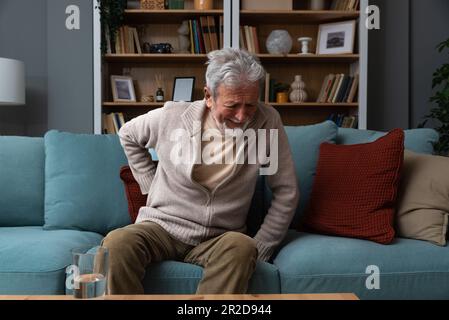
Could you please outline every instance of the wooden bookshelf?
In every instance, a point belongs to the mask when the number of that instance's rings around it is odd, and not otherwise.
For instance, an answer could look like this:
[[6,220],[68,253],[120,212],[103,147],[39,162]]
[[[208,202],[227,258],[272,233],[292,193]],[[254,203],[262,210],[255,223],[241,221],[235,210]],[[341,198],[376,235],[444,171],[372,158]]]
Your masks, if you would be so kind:
[[346,11],[324,10],[320,11],[304,10],[280,11],[250,10],[240,10],[240,18],[251,24],[264,24],[268,22],[271,24],[288,24],[309,23],[311,24],[332,22],[345,20],[358,19],[360,12],[358,11]]
[[156,24],[173,23],[178,23],[179,21],[191,19],[200,16],[216,16],[223,15],[223,10],[158,10],[144,10],[133,9],[129,10],[125,10],[125,23],[134,24],[152,23]]
[[[279,111],[283,120],[286,125],[312,124],[326,120],[331,113],[366,114],[366,102],[358,100],[351,103],[316,103],[325,76],[331,73],[338,74],[350,74],[361,60],[365,60],[366,44],[356,41],[353,54],[329,55],[321,55],[315,54],[319,24],[351,20],[362,21],[362,11],[345,11],[327,10],[315,11],[302,9],[288,11],[238,10],[239,17],[230,19],[233,25],[227,27],[234,34],[239,25],[247,25],[255,26],[261,51],[257,55],[272,79],[288,84],[292,83],[296,74],[302,74],[309,100],[302,103],[284,103],[268,102]],[[162,107],[163,103],[154,103],[140,102],[143,96],[155,95],[156,87],[153,74],[163,74],[165,101],[170,100],[172,94],[174,77],[195,76],[194,100],[203,99],[203,86],[204,88],[207,54],[178,53],[177,49],[178,37],[177,31],[182,21],[207,16],[217,17],[227,14],[234,15],[236,11],[225,13],[222,0],[214,0],[214,10],[194,10],[190,6],[183,10],[145,10],[129,9],[125,11],[124,23],[139,28],[140,43],[171,43],[174,48],[173,53],[161,54],[144,53],[140,54],[131,53],[121,54],[110,53],[102,56],[102,92],[101,113],[120,112],[124,113],[128,119],[156,108]],[[138,102],[132,103],[113,102],[110,81],[110,75],[130,75],[133,79]],[[293,42],[292,50],[286,55],[274,55],[267,52],[265,43],[270,32],[275,29],[286,29],[291,35]],[[300,45],[296,39],[301,36],[313,37],[313,41],[309,46],[309,55],[300,55]],[[366,69],[360,80],[366,84]],[[235,21],[240,21],[237,26]]]
[[[149,62],[153,61],[170,62],[176,61],[191,62],[202,62],[207,60],[207,54],[181,54],[171,53],[169,54],[106,54],[103,59],[108,62]],[[314,54],[306,55],[295,54],[281,55],[266,54],[256,54],[260,59],[267,62],[272,61],[278,62],[287,60],[290,61],[301,61],[308,62],[312,61],[325,62],[354,62],[359,60],[359,54],[331,55],[318,55]]]
[[[239,26],[235,25],[234,28],[246,25],[257,28],[257,41],[259,45],[260,51],[257,55],[272,79],[278,82],[290,85],[294,80],[295,75],[301,75],[306,86],[305,90],[308,96],[307,102],[299,103],[277,103],[273,101],[264,101],[278,110],[285,124],[294,125],[317,123],[326,120],[333,113],[342,113],[348,115],[359,115],[360,110],[364,110],[365,106],[360,104],[358,99],[350,103],[316,103],[325,77],[329,74],[344,74],[349,75],[359,68],[361,58],[360,43],[356,37],[353,53],[349,54],[334,54],[328,55],[316,54],[317,41],[320,24],[353,20],[361,21],[361,10],[351,11],[323,10],[318,11],[310,10],[269,10],[240,10],[239,21]],[[271,32],[277,29],[287,30],[292,39],[292,48],[288,55],[274,55],[267,52],[266,41]],[[296,40],[300,37],[309,37],[313,39],[309,46],[310,54],[306,55],[299,54],[301,50],[301,44]],[[326,2],[330,6],[331,0]],[[244,38],[246,38],[245,32],[243,30]]]

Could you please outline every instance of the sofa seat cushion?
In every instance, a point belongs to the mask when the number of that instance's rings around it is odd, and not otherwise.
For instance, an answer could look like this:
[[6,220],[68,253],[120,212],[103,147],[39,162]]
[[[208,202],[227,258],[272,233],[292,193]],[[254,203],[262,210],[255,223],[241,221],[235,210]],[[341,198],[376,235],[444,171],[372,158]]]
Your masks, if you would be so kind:
[[71,249],[79,247],[99,245],[103,237],[98,233],[69,230],[45,230],[41,227],[1,227],[0,232],[0,294],[32,295],[37,294],[65,294],[65,268],[72,263]]
[[[146,270],[146,274],[144,280],[144,285],[145,293],[150,294],[194,294],[202,276],[203,268],[199,266],[191,264],[175,261],[165,261],[150,265]],[[256,269],[250,281],[248,292],[253,293],[265,294],[272,293],[280,293],[280,288],[279,277],[277,267],[271,264],[264,262],[257,262]]]
[[[449,247],[440,247],[424,241],[397,238],[388,246],[365,240],[303,233],[290,230],[284,241],[284,246],[275,258],[274,263],[279,269],[282,293],[352,292],[362,299],[449,299]],[[379,289],[368,289],[365,283],[374,284],[373,271],[368,266],[375,266],[379,268]]]

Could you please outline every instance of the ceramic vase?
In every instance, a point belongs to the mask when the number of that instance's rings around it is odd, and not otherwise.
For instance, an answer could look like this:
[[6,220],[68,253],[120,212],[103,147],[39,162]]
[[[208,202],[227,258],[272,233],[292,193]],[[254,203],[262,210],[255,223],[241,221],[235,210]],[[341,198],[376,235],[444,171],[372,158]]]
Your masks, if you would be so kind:
[[295,79],[293,83],[291,85],[291,91],[289,97],[290,101],[295,103],[299,103],[304,102],[307,100],[307,94],[305,90],[305,84],[302,80],[302,76],[300,75],[295,75]]

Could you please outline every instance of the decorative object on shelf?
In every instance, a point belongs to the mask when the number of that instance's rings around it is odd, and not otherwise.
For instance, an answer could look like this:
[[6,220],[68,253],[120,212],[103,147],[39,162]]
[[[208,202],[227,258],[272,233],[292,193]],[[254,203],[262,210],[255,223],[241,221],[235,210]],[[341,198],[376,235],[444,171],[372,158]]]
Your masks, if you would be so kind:
[[113,97],[113,102],[136,102],[134,87],[132,78],[127,76],[121,76],[111,75],[111,81]]
[[184,0],[168,0],[168,7],[170,10],[177,9],[184,9]]
[[308,96],[305,90],[305,84],[302,80],[302,76],[300,75],[295,75],[295,79],[293,83],[291,85],[291,90],[289,96],[290,101],[295,103],[299,103],[307,101]]
[[159,73],[160,74],[155,74],[155,80],[157,88],[158,88],[156,92],[156,102],[163,102],[165,101],[163,87],[163,83],[164,83],[163,79],[163,75]]
[[150,45],[151,47],[150,43],[146,42],[145,41],[142,45],[142,49],[143,53],[150,53]]
[[309,49],[309,44],[312,40],[312,38],[310,37],[302,37],[298,38],[298,41],[301,45],[301,52],[298,54],[310,54]]
[[197,10],[212,10],[213,8],[213,0],[194,0],[194,9]]
[[[155,44],[150,44],[149,47],[149,53],[172,53],[173,48],[171,44],[169,43],[159,43]],[[146,51],[145,49],[144,51]]]
[[318,11],[326,9],[325,8],[325,0],[310,0],[310,10]]
[[141,9],[154,10],[161,10],[165,9],[165,0],[140,0],[140,3]]
[[[436,155],[437,154],[443,156],[449,156],[449,96],[448,94],[449,90],[449,62],[442,64],[433,74],[432,87],[433,90],[438,87],[438,91],[436,91],[429,101],[434,104],[430,110],[429,114],[425,116],[425,121],[418,126],[423,128],[429,119],[436,120],[439,126],[435,128],[439,135],[439,141],[433,144]],[[449,38],[441,43],[436,47],[440,53],[444,50],[449,48]]]
[[157,91],[156,92],[156,102],[164,102],[164,90],[163,92],[162,88],[158,87]]
[[288,103],[288,92],[283,92],[282,90],[281,92],[277,92],[276,95],[276,103]]
[[142,97],[141,101],[144,102],[148,103],[150,102],[154,102],[154,96],[152,95],[146,95]]
[[172,101],[182,101],[189,102],[193,101],[194,83],[195,85],[195,77],[175,77],[174,81],[173,90]]
[[290,88],[290,85],[286,83],[279,82],[274,84],[274,91],[276,95],[276,103],[288,103],[289,95],[288,93]]
[[271,32],[268,37],[266,41],[266,45],[267,51],[271,54],[288,54],[292,47],[292,39],[290,35],[287,30],[280,29],[276,29]]
[[190,53],[190,43],[189,32],[190,34],[189,28],[189,24],[188,20],[184,20],[179,28],[177,29],[179,46],[179,52],[182,53]]
[[25,105],[25,64],[21,61],[12,59],[0,58],[0,105]]
[[115,41],[117,33],[119,29],[123,24],[124,16],[124,12],[127,6],[127,0],[97,0],[98,7],[100,14],[100,22],[102,31],[101,34],[101,50],[104,55],[107,51],[108,43],[109,41],[111,44],[111,48],[115,48]]
[[319,30],[317,43],[317,47],[316,54],[349,54],[353,53],[355,35],[356,21],[351,19],[350,21],[346,21],[333,23],[323,24],[319,25]]

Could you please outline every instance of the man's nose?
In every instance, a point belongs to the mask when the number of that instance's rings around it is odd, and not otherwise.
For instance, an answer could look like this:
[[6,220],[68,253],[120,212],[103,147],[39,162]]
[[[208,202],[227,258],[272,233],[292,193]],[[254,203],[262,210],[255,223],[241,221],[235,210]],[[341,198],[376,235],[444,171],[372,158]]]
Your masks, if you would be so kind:
[[239,122],[243,122],[247,119],[247,115],[244,109],[245,108],[238,108],[236,112],[235,117]]

